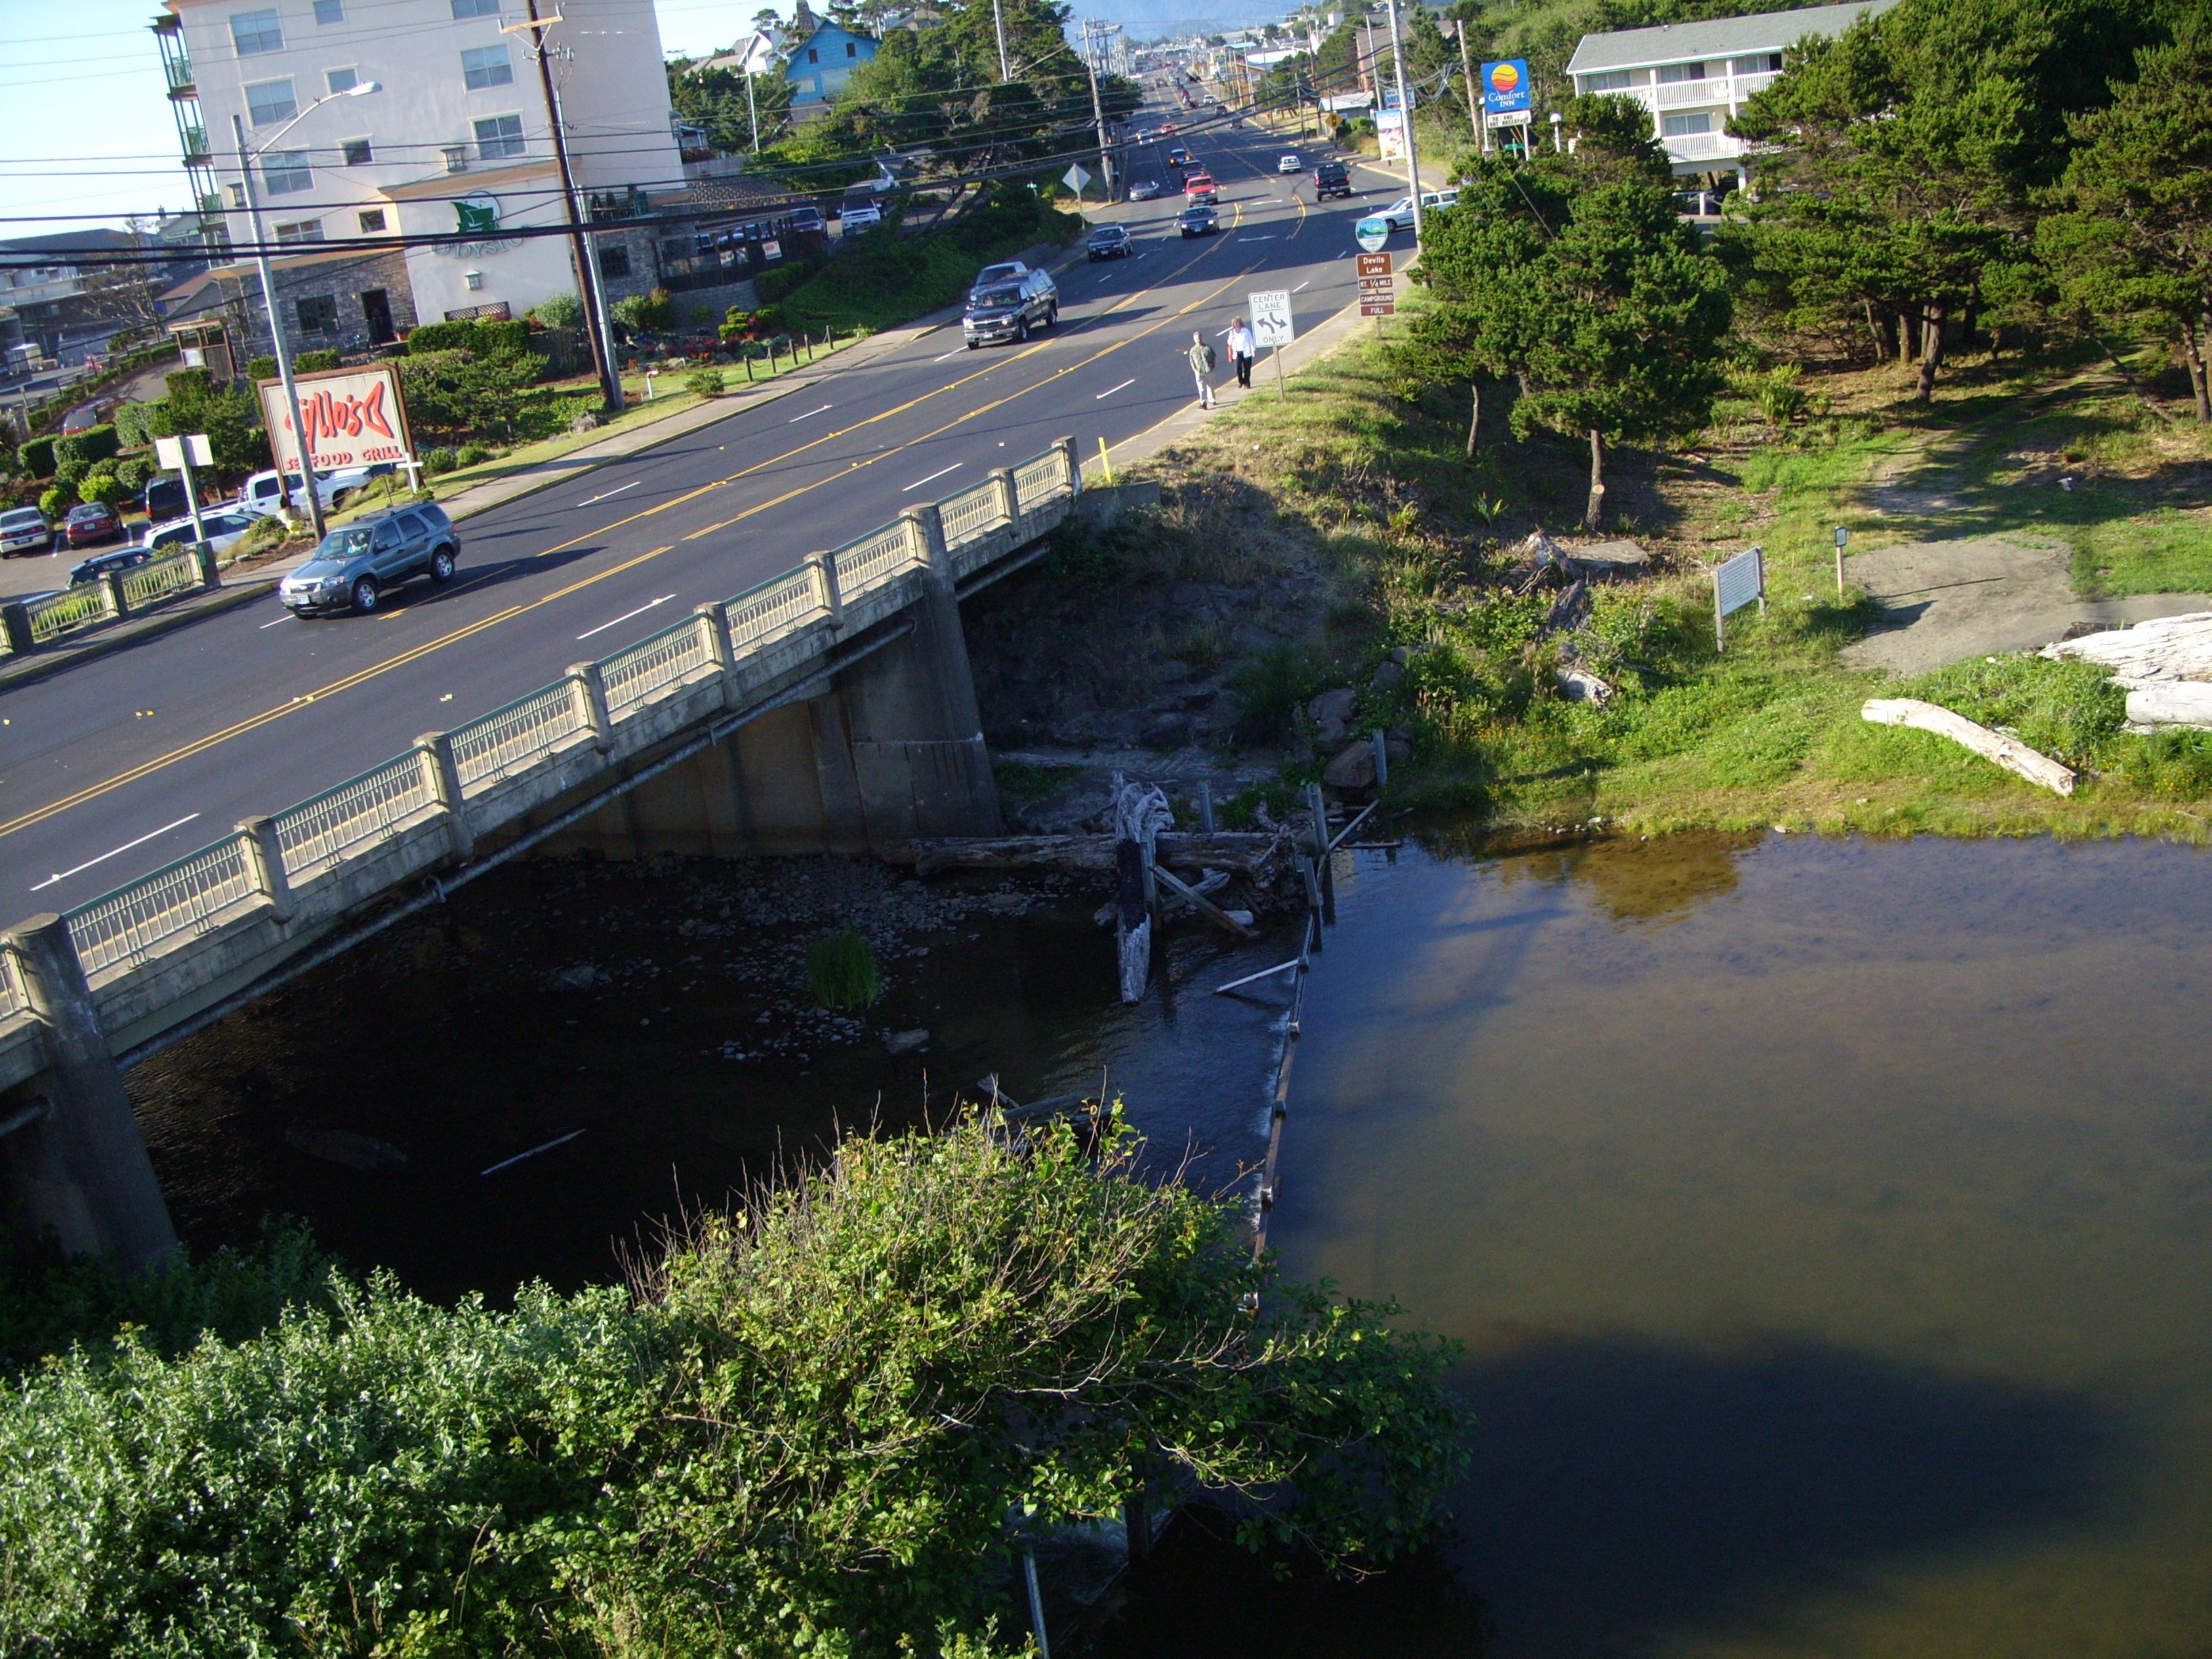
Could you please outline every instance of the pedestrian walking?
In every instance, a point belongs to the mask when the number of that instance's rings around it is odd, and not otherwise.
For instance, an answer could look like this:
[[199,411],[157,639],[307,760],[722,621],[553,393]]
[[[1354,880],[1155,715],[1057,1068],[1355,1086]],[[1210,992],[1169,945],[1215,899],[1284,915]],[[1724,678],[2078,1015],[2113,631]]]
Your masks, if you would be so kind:
[[1202,408],[1211,409],[1216,406],[1209,376],[1218,365],[1214,349],[1204,340],[1200,332],[1194,331],[1191,345],[1185,355],[1194,374],[1200,404]]
[[1253,365],[1256,351],[1256,337],[1245,319],[1238,318],[1232,325],[1227,337],[1227,343],[1240,387],[1249,390]]

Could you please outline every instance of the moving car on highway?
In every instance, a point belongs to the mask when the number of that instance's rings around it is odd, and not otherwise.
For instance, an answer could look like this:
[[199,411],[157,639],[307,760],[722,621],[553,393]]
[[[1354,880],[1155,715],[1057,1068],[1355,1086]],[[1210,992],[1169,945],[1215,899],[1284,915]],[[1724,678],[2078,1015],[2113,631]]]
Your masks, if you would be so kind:
[[63,532],[64,544],[70,549],[95,545],[120,537],[124,532],[120,518],[112,507],[99,502],[87,502],[70,508],[64,521]]
[[1026,270],[1018,278],[978,286],[971,292],[963,322],[963,337],[969,349],[979,349],[983,344],[1001,340],[1026,341],[1032,329],[1049,328],[1057,319],[1058,291],[1048,272]]
[[[1413,198],[1409,196],[1401,198],[1374,217],[1383,222],[1393,233],[1409,228],[1414,225]],[[1439,191],[1424,191],[1421,195],[1421,208],[1424,212],[1449,209],[1456,205],[1458,196],[1456,188]]]
[[1184,168],[1192,166],[1192,156],[1184,146],[1177,144],[1168,151],[1166,161],[1169,166],[1177,168]]
[[427,576],[435,584],[448,582],[456,572],[459,538],[445,511],[432,502],[378,513],[326,534],[309,561],[279,583],[280,600],[301,617],[349,610],[363,615],[376,611],[386,590],[416,576]]
[[1131,202],[1155,200],[1161,193],[1161,185],[1157,179],[1146,179],[1138,180],[1130,186],[1127,198]]
[[1278,173],[1286,174],[1297,173],[1304,170],[1301,158],[1294,154],[1285,154],[1279,159]]
[[1342,161],[1325,161],[1317,165],[1314,173],[1314,185],[1316,201],[1332,197],[1349,198],[1355,193],[1349,166]]
[[0,512],[0,557],[11,557],[21,554],[42,555],[52,551],[53,537],[52,526],[44,512],[34,506]]
[[1177,216],[1176,223],[1182,236],[1187,237],[1215,234],[1218,229],[1218,210],[1212,204],[1198,204],[1186,208]]
[[1086,241],[1086,254],[1089,260],[1095,262],[1112,258],[1130,257],[1133,246],[1126,228],[1119,225],[1101,226],[1091,231]]

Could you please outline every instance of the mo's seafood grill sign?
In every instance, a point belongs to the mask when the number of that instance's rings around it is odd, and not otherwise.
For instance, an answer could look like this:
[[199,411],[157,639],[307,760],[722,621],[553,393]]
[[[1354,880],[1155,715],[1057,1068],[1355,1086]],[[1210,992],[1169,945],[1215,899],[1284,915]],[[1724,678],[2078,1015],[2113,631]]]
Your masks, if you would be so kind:
[[[397,369],[386,363],[314,372],[295,377],[313,466],[319,471],[386,462],[405,463],[413,458]],[[300,450],[281,380],[257,381],[262,411],[277,465],[288,472],[298,471]]]

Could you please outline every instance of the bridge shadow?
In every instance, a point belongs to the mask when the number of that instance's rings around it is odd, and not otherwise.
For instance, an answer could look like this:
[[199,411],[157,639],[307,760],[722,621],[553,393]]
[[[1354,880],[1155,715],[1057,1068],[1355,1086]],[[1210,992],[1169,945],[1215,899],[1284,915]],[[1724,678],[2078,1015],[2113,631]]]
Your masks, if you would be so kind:
[[2084,1522],[2111,1490],[2124,1432],[2105,1412],[2075,1398],[1993,1379],[1949,1375],[1810,1341],[1771,1340],[1720,1352],[1625,1336],[1543,1341],[1462,1371],[1455,1382],[1478,1419],[1451,1556],[1498,1620],[1498,1654],[1524,1659],[1595,1659],[1656,1652],[1683,1630],[1756,1625],[1765,1610],[1851,1587],[1874,1565],[1927,1552]]

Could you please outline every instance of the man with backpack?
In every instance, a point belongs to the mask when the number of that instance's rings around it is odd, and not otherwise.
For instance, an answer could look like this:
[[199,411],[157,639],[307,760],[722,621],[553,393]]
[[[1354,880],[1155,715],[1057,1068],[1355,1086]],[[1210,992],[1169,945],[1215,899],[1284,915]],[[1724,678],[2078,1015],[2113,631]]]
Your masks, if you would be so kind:
[[1193,371],[1200,407],[1209,410],[1216,406],[1209,376],[1216,368],[1217,359],[1213,348],[1205,342],[1200,332],[1194,330],[1191,345],[1185,356]]

